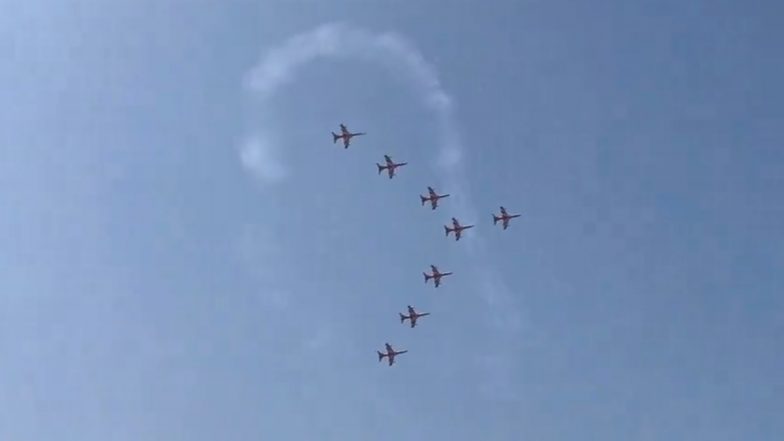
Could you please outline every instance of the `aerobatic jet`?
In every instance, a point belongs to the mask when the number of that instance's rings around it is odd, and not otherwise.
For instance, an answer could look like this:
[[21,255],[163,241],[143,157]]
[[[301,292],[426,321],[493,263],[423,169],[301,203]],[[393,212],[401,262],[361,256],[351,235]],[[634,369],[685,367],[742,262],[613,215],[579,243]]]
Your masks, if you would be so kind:
[[496,225],[498,221],[502,221],[502,225],[504,230],[508,227],[510,219],[516,218],[522,216],[519,214],[515,214],[511,215],[507,213],[506,209],[502,206],[500,208],[500,216],[493,215],[494,225]]
[[338,139],[343,139],[344,148],[348,148],[350,144],[351,137],[365,135],[366,133],[359,132],[357,133],[353,133],[349,132],[347,128],[344,124],[340,124],[341,135],[339,135],[332,132],[333,138],[333,143],[336,143]]
[[407,350],[399,351],[394,351],[394,350],[389,343],[385,343],[386,351],[388,352],[384,353],[377,351],[379,362],[385,357],[389,358],[388,359],[388,365],[391,366],[393,365],[396,356],[408,352]]
[[378,172],[380,175],[383,170],[387,170],[389,178],[392,179],[395,175],[395,169],[398,167],[407,165],[407,162],[399,163],[394,163],[388,155],[384,155],[386,165],[381,166],[383,165],[376,163],[378,168]]
[[470,225],[464,226],[460,225],[457,219],[453,217],[452,222],[453,227],[451,229],[446,225],[444,225],[446,236],[448,236],[450,232],[455,232],[455,240],[458,241],[461,237],[462,231],[471,228],[475,225]]
[[444,276],[452,275],[454,273],[450,272],[441,273],[435,265],[431,265],[432,274],[423,273],[426,284],[429,279],[434,279],[435,288],[439,287],[441,278]]
[[438,195],[433,188],[428,186],[429,197],[427,197],[420,195],[422,206],[424,206],[425,202],[430,202],[432,210],[434,210],[437,208],[439,199],[444,198],[450,196],[449,194]]
[[416,326],[416,322],[419,317],[430,315],[431,314],[427,312],[423,313],[417,313],[412,306],[409,305],[407,306],[409,315],[407,316],[399,312],[401,323],[404,323],[405,319],[410,319],[410,327],[412,328]]

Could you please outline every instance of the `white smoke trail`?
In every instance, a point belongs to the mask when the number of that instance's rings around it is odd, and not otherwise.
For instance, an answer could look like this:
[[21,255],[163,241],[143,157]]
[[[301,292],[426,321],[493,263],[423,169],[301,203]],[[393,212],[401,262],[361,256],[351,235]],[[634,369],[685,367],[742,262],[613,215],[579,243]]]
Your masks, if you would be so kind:
[[[262,101],[270,97],[284,85],[295,80],[297,69],[319,58],[348,59],[362,59],[381,65],[390,70],[407,76],[425,99],[425,104],[435,112],[438,127],[440,151],[437,163],[445,173],[446,185],[454,190],[462,211],[469,212],[470,204],[465,200],[467,193],[459,191],[463,180],[459,178],[462,161],[462,149],[458,132],[453,121],[453,100],[444,90],[434,69],[414,46],[398,33],[375,34],[340,23],[332,23],[320,26],[309,32],[294,36],[279,46],[270,50],[245,78],[245,86],[255,92]],[[245,166],[256,175],[265,175],[256,167],[245,162]]]
[[[420,51],[404,37],[394,32],[376,34],[341,23],[329,23],[290,38],[282,44],[268,51],[257,65],[247,75],[243,83],[263,102],[285,85],[295,80],[298,69],[318,59],[340,59],[369,61],[408,78],[424,99],[424,104],[434,112],[439,136],[437,163],[445,186],[454,195],[452,203],[461,218],[471,223],[479,220],[468,196],[467,180],[463,168],[463,148],[454,118],[454,100],[444,89],[433,66],[425,60]],[[508,288],[499,273],[485,263],[486,252],[479,232],[472,230],[466,245],[477,260],[476,267],[479,278],[478,288],[495,318],[493,325],[500,330],[517,332],[521,329],[522,319]],[[241,157],[246,168],[256,176],[269,178],[270,171],[286,170],[284,166],[264,164],[260,161],[247,161],[246,158],[259,158],[258,154],[246,150],[260,143],[248,142],[241,148]],[[271,174],[280,179],[284,174],[280,172]],[[271,157],[265,156],[265,161],[271,161]]]

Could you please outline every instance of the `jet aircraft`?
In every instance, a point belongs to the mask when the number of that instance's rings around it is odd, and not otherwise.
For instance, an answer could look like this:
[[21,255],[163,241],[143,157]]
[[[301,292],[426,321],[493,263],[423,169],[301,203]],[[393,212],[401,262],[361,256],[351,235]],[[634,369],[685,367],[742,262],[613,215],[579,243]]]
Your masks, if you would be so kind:
[[441,278],[444,276],[452,275],[454,273],[450,272],[441,273],[435,265],[430,265],[432,274],[423,273],[426,284],[429,279],[434,279],[435,288],[439,287]]
[[392,179],[395,175],[395,169],[398,167],[407,165],[407,162],[398,163],[394,163],[388,155],[384,155],[386,165],[381,166],[383,165],[376,163],[378,168],[378,172],[380,175],[383,170],[387,170],[388,172],[389,179]]
[[455,232],[455,240],[458,241],[461,237],[462,231],[471,228],[475,225],[470,225],[464,226],[460,225],[457,219],[453,217],[452,222],[453,227],[451,229],[446,225],[444,225],[446,236],[448,236],[450,232]]
[[422,206],[424,206],[425,202],[431,202],[431,209],[434,210],[437,208],[439,199],[444,198],[450,196],[449,194],[438,195],[433,188],[428,186],[429,197],[427,197],[420,195]]
[[500,216],[493,215],[494,225],[496,225],[498,221],[502,221],[502,225],[504,230],[508,227],[510,219],[516,218],[522,216],[519,214],[515,214],[511,215],[507,213],[506,209],[502,206],[500,208]]
[[332,132],[333,138],[333,145],[339,139],[343,139],[344,148],[349,148],[351,138],[355,136],[359,136],[367,134],[362,132],[354,133],[349,132],[347,128],[344,124],[340,124],[341,135],[339,135]]
[[394,351],[394,350],[389,343],[385,343],[386,351],[388,352],[384,353],[377,351],[379,362],[385,357],[389,358],[388,359],[388,365],[391,366],[393,365],[396,356],[408,352],[407,350],[399,351]]
[[427,312],[423,313],[417,313],[412,306],[409,305],[407,306],[409,315],[407,316],[399,312],[401,324],[402,323],[407,319],[411,320],[410,321],[410,327],[412,328],[416,326],[416,322],[419,317],[430,315],[431,314]]

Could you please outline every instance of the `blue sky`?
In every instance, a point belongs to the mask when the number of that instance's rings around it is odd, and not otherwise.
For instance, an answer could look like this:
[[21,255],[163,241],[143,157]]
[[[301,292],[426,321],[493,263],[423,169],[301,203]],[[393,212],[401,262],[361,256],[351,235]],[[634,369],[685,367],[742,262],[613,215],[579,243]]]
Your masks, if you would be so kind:
[[[784,109],[781,6],[775,2],[596,2],[530,1],[468,2],[250,1],[228,2],[93,1],[41,2],[11,0],[0,18],[0,81],[0,279],[0,440],[396,440],[568,440],[781,440],[784,387],[782,272],[784,265]],[[478,226],[459,242],[444,238],[442,226],[453,214]],[[341,122],[367,133],[346,150],[334,145],[329,134]],[[454,195],[435,212],[418,204],[427,184]],[[490,215],[500,204],[523,214],[506,232],[493,227]],[[423,283],[421,273],[432,263],[456,273],[437,290]],[[375,173],[384,153],[409,164],[391,181]],[[375,353],[387,341],[408,352],[391,368],[377,362]],[[407,303],[432,314],[412,330],[397,320]]]

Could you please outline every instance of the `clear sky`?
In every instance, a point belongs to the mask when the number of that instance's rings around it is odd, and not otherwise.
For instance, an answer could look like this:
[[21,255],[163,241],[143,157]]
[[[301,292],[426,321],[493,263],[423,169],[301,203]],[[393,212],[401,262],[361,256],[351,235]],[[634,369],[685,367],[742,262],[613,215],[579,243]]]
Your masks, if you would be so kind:
[[[784,438],[784,198],[784,64],[781,2],[697,1],[322,1],[5,0],[0,18],[0,316],[0,441],[411,440],[780,440]],[[442,225],[453,215],[476,226],[459,242],[445,238]],[[346,150],[331,142],[340,122],[367,133]],[[384,154],[410,163],[391,181],[375,171]],[[435,212],[419,204],[427,185],[452,194]],[[505,231],[493,226],[491,215],[501,205],[522,215]],[[411,330],[397,319],[408,304],[432,313]],[[431,263],[454,273],[436,290],[421,277]],[[385,341],[407,351],[392,368],[376,361]]]

